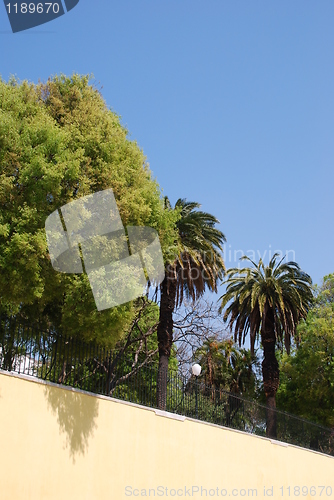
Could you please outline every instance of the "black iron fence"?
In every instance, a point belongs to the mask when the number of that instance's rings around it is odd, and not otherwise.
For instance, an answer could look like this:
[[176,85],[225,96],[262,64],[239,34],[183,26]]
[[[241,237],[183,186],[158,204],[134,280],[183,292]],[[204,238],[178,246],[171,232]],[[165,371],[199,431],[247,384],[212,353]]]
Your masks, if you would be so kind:
[[[145,352],[137,353],[135,360],[133,352],[115,352],[94,344],[86,343],[51,331],[43,332],[17,321],[15,318],[0,318],[0,369],[33,376],[41,379],[124,400],[150,407],[156,408],[157,382],[157,361],[147,360]],[[266,406],[225,391],[220,388],[207,386],[200,379],[196,380],[193,376],[186,378],[175,372],[168,372],[167,377],[167,387],[166,410],[171,412],[262,436],[266,436]],[[330,429],[275,409],[277,428],[277,440],[322,452],[334,456],[334,429]]]

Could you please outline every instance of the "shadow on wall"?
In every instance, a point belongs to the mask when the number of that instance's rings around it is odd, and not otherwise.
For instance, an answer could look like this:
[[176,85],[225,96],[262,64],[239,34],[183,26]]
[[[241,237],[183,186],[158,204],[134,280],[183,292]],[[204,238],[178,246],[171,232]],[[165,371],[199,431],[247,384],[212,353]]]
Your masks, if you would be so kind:
[[56,417],[61,433],[66,434],[66,443],[64,447],[69,448],[70,456],[75,464],[76,455],[84,455],[88,449],[89,443],[89,439],[94,435],[94,430],[97,426],[95,420],[98,416],[98,402],[97,398],[88,396],[67,390],[47,386],[45,389],[45,396],[48,403],[48,407]]

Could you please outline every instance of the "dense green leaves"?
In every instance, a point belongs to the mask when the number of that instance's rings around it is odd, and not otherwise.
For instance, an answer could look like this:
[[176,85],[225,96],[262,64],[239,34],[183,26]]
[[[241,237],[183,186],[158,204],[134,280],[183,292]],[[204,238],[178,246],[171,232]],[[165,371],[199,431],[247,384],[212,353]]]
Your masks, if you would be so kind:
[[280,408],[327,426],[334,426],[334,274],[325,277],[323,285],[320,289],[316,289],[316,297],[315,304],[309,312],[305,321],[301,322],[298,328],[298,346],[294,346],[291,356],[283,355],[280,363],[281,381],[277,396],[277,401]]
[[152,178],[143,153],[136,143],[127,139],[127,130],[121,125],[119,117],[108,109],[99,92],[88,83],[90,78],[74,75],[70,78],[61,75],[39,85],[12,80],[7,83],[0,80],[0,292],[1,308],[11,314],[19,313],[36,322],[52,323],[69,334],[78,334],[89,340],[94,338],[112,343],[118,339],[133,317],[133,307],[130,303],[105,311],[97,312],[87,277],[83,275],[67,275],[55,272],[48,256],[44,226],[47,216],[62,205],[85,195],[109,188],[113,189],[124,226],[129,225],[147,225],[158,230],[164,253],[173,245],[176,237],[175,222],[178,216],[176,212],[165,210],[158,185]]

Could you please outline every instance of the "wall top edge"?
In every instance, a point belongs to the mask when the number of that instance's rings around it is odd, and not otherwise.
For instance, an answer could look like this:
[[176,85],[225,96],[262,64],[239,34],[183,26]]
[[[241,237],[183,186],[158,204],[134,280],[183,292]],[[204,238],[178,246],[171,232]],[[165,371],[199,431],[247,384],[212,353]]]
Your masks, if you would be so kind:
[[301,450],[305,452],[314,453],[334,460],[334,457],[317,451],[304,448],[263,436],[259,436],[231,428],[208,422],[203,421],[177,414],[152,408],[135,403],[122,400],[103,395],[90,392],[64,385],[40,379],[30,375],[16,373],[0,369],[0,375],[16,378],[41,385],[53,387],[72,392],[77,393],[115,403],[126,405],[143,410],[151,412],[154,412],[155,416],[168,418],[183,422],[186,421],[193,422],[198,424],[207,425],[223,430],[243,435],[245,437],[264,440],[271,444],[289,448],[293,448]]

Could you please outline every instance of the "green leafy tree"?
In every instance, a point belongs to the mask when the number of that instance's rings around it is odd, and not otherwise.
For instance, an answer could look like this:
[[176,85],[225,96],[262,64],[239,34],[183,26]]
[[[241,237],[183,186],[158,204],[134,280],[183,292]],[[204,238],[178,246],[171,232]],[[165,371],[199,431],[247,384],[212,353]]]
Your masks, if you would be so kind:
[[284,340],[286,349],[289,354],[291,337],[295,337],[297,325],[307,314],[313,299],[310,276],[303,272],[295,262],[282,263],[283,258],[278,262],[278,254],[274,254],[267,267],[262,260],[257,264],[247,257],[243,257],[253,266],[241,269],[234,268],[227,271],[227,285],[226,292],[221,298],[221,311],[226,307],[223,318],[229,325],[231,332],[234,328],[235,340],[240,342],[245,341],[246,334],[250,333],[251,352],[253,353],[256,338],[261,334],[261,342],[263,350],[262,375],[267,407],[267,425],[266,434],[270,437],[276,437],[276,394],[279,384],[279,366],[275,354],[276,342]]
[[221,252],[225,237],[223,233],[214,226],[219,222],[213,215],[199,210],[201,204],[194,202],[188,202],[183,199],[178,199],[173,210],[166,197],[166,212],[179,214],[176,222],[177,238],[175,242],[176,252],[165,267],[165,277],[160,286],[161,293],[159,323],[157,332],[159,352],[159,366],[158,381],[157,404],[160,409],[166,408],[168,362],[173,344],[173,313],[176,307],[182,303],[184,297],[194,301],[204,293],[206,289],[217,292],[217,282],[222,276],[225,267]]
[[141,225],[153,227],[158,231],[164,253],[174,242],[176,213],[165,210],[159,187],[152,177],[143,153],[136,143],[128,139],[126,129],[121,125],[119,117],[109,109],[97,89],[89,84],[89,77],[75,75],[71,77],[57,76],[37,85],[25,81],[21,83],[13,79],[8,82],[0,81],[0,293],[1,311],[9,315],[19,315],[44,328],[52,325],[70,335],[78,335],[88,341],[95,339],[112,346],[128,328],[135,313],[132,302],[104,311],[97,311],[88,279],[86,274],[71,275],[59,273],[53,269],[48,254],[44,226],[47,216],[63,205],[83,196],[109,188],[113,190],[124,225]]
[[310,420],[329,427],[334,427],[334,273],[324,277],[323,285],[316,290],[316,297],[314,306],[310,310],[306,319],[300,323],[297,330],[298,336],[298,344],[294,345],[289,358],[284,352],[280,362],[281,381],[277,396],[277,403],[280,408]]

